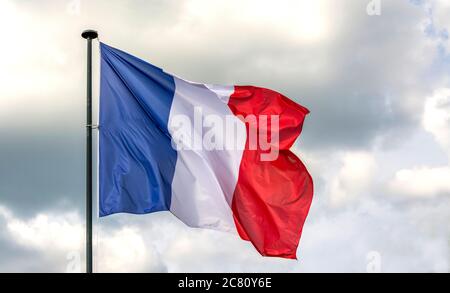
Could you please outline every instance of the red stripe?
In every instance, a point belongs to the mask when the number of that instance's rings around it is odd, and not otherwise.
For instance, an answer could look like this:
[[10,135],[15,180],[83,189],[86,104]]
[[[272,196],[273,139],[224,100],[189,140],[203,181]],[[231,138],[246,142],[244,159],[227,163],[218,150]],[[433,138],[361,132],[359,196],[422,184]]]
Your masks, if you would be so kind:
[[[242,239],[250,241],[262,255],[296,259],[296,253],[302,230],[305,221],[311,204],[313,193],[313,181],[303,163],[289,149],[300,134],[305,116],[309,113],[307,109],[295,103],[279,93],[267,89],[247,86],[235,86],[235,92],[231,95],[228,105],[235,115],[241,115],[245,117],[250,114],[257,116],[262,115],[279,115],[279,146],[280,150],[278,158],[274,161],[262,161],[260,155],[265,152],[259,148],[255,150],[249,150],[249,138],[246,145],[240,167],[239,176],[232,203],[232,208],[237,229]],[[249,124],[247,124],[247,138],[249,133]],[[269,125],[269,134],[271,129]]]

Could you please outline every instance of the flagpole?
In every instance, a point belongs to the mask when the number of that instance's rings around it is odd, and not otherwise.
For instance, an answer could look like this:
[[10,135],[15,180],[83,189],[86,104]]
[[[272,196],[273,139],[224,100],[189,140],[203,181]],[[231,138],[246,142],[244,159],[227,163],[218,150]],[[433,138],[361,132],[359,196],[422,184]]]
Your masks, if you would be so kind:
[[84,30],[81,36],[87,40],[87,104],[86,127],[86,273],[92,273],[93,269],[93,264],[92,257],[93,253],[92,246],[92,172],[92,120],[92,40],[98,38],[98,33],[93,30]]

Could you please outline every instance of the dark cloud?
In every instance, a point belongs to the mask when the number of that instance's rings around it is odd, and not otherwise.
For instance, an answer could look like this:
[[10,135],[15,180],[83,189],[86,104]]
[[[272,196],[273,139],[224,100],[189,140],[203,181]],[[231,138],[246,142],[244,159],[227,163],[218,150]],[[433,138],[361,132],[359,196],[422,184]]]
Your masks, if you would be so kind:
[[44,210],[61,205],[79,206],[80,210],[84,203],[84,147],[84,133],[70,132],[49,133],[49,128],[42,131],[37,131],[32,134],[27,133],[23,134],[17,133],[13,136],[2,135],[2,142],[0,146],[0,187],[1,203],[10,207],[24,215]]

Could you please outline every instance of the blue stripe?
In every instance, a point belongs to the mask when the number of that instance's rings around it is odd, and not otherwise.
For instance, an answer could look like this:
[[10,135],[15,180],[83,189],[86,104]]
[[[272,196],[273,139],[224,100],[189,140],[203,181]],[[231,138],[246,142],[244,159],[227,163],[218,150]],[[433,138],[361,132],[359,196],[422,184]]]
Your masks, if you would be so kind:
[[172,192],[171,185],[174,174],[177,157],[177,153],[171,146],[171,140],[167,125],[175,90],[175,83],[173,77],[165,73],[160,69],[126,53],[101,43],[100,121],[99,204],[100,217],[120,212],[139,214],[169,210]]

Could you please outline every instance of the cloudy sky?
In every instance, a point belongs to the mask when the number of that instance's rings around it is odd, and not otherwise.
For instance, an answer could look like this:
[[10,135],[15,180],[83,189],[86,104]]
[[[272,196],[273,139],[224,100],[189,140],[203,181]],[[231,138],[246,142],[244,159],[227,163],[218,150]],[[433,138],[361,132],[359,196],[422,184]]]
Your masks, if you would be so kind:
[[[367,6],[371,0],[287,0],[283,1],[249,0],[145,0],[62,0],[56,1],[0,0],[0,34],[3,40],[0,49],[0,272],[76,272],[84,269],[84,158],[85,74],[86,42],[79,36],[83,29],[92,28],[99,31],[101,41],[140,57],[181,77],[203,83],[257,85],[280,91],[311,110],[295,150],[308,167],[315,181],[316,192],[298,251],[299,261],[262,258],[249,243],[226,233],[187,228],[167,212],[142,216],[118,215],[94,220],[94,271],[174,272],[448,272],[450,267],[450,20],[450,5],[448,0],[380,0],[381,7]],[[95,98],[98,94],[98,45],[95,41]]]

